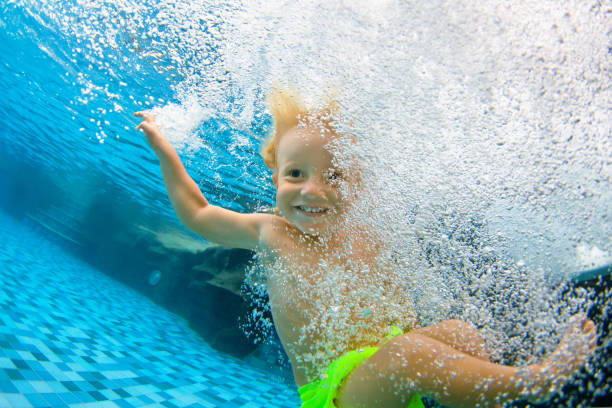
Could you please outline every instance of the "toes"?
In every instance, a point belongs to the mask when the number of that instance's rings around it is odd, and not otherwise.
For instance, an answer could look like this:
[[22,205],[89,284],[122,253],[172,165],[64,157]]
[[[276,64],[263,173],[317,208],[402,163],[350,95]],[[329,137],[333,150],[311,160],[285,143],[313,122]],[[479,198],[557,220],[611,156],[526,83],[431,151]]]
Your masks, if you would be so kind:
[[576,321],[579,323],[579,327],[582,331],[586,332],[588,330],[589,322],[590,322],[588,318],[582,314],[580,314],[579,317],[580,318]]
[[590,348],[592,348],[596,345],[597,341],[597,337],[596,328],[595,324],[589,319],[585,319],[582,326],[582,333],[587,336],[588,340],[587,343]]
[[589,319],[584,312],[576,315],[571,318],[571,322],[569,326],[568,332],[572,331],[577,333],[581,333],[588,334],[595,333],[596,328],[592,320]]
[[595,326],[593,322],[589,319],[585,319],[585,320],[582,327],[584,332],[587,333],[594,333],[595,331]]

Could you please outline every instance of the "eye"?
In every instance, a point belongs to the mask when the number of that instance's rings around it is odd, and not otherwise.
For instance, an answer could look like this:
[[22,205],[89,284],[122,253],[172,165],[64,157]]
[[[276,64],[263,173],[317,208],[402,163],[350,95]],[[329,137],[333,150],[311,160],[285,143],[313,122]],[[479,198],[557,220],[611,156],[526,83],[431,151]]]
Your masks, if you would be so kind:
[[298,178],[302,177],[302,171],[298,169],[292,169],[288,171],[288,175],[293,178]]
[[336,181],[342,178],[342,174],[339,171],[335,170],[330,170],[330,171],[328,174],[328,180],[332,181]]

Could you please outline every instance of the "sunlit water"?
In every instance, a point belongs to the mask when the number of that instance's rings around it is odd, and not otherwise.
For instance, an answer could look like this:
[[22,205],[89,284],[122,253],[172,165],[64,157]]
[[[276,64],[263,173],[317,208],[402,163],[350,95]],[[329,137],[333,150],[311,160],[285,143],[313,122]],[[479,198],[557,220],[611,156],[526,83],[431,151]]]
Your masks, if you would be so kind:
[[[398,274],[415,301],[417,312],[423,324],[459,316],[483,329],[496,361],[522,363],[535,360],[556,344],[570,314],[588,307],[589,292],[566,293],[562,284],[582,271],[612,262],[612,154],[610,5],[599,1],[526,2],[460,1],[401,2],[397,1],[295,2],[247,1],[243,2],[94,0],[65,1],[21,0],[0,5],[2,34],[10,45],[0,81],[7,92],[5,109],[15,121],[31,126],[31,140],[1,141],[13,152],[70,175],[87,189],[87,171],[94,171],[121,184],[152,214],[170,215],[153,157],[136,131],[132,111],[153,109],[169,138],[180,151],[191,173],[212,202],[245,212],[274,205],[270,174],[256,152],[270,125],[265,106],[265,95],[277,82],[297,89],[312,106],[333,94],[341,106],[338,127],[355,136],[367,191],[361,199],[378,233],[390,244],[387,256],[398,266]],[[24,105],[18,88],[31,90],[27,114],[9,110],[11,105]],[[19,67],[44,62],[55,70],[25,75]],[[593,386],[602,393],[607,386],[604,380]],[[22,51],[29,48],[42,50],[38,55]],[[334,310],[327,303],[319,309]]]

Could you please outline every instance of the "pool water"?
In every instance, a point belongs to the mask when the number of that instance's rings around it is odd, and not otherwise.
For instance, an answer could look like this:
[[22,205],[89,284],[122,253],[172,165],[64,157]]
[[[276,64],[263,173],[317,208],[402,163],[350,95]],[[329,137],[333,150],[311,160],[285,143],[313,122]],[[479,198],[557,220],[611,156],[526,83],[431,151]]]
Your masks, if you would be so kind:
[[0,362],[0,406],[20,408],[33,407],[210,407],[297,407],[297,392],[287,384],[249,366],[240,360],[213,350],[177,316],[164,310],[142,295],[110,278],[67,252],[35,224],[20,222],[0,212]]
[[[298,405],[297,391],[286,377],[278,377],[232,355],[213,349],[184,319],[159,306],[141,293],[154,289],[146,282],[152,271],[160,269],[167,275],[162,262],[175,254],[193,256],[189,251],[161,246],[164,253],[140,250],[159,247],[160,243],[152,232],[178,231],[187,234],[174,215],[163,186],[158,165],[142,134],[133,129],[138,122],[131,113],[151,107],[149,99],[172,101],[173,92],[165,76],[147,68],[132,70],[138,61],[129,63],[109,76],[107,61],[120,61],[108,54],[96,64],[75,49],[89,50],[80,37],[63,32],[54,16],[79,2],[49,2],[43,7],[34,2],[0,2],[0,87],[5,90],[0,102],[0,377],[0,407],[51,407],[74,406],[117,407],[289,407]],[[200,136],[210,138],[209,147],[184,157],[193,176],[211,201],[242,212],[272,203],[271,186],[253,181],[255,175],[266,174],[254,143],[228,149],[240,132],[230,130],[221,120],[210,119],[200,126]],[[208,244],[190,235],[173,246],[201,248]],[[238,343],[250,343],[243,333],[232,334]],[[238,323],[233,316],[222,322],[237,327]],[[123,283],[140,283],[140,293]],[[249,171],[223,164],[242,163]],[[247,163],[243,157],[256,157],[257,164]],[[190,283],[177,278],[186,288]],[[85,12],[71,17],[85,18]]]
[[[612,262],[612,157],[609,74],[611,13],[602,2],[500,2],[485,0],[410,2],[380,1],[308,2],[176,0],[0,0],[0,253],[0,407],[108,406],[295,407],[299,398],[278,344],[270,348],[267,370],[237,353],[258,348],[240,330],[235,316],[220,316],[244,294],[216,288],[213,297],[191,290],[202,283],[189,274],[206,263],[208,243],[186,232],[177,220],[165,191],[157,161],[137,127],[136,111],[153,109],[188,171],[211,203],[244,213],[270,209],[276,196],[270,173],[258,153],[271,125],[264,98],[276,82],[294,84],[315,101],[337,88],[348,128],[359,137],[359,148],[369,170],[377,228],[392,233],[393,256],[407,282],[420,282],[415,291],[423,321],[462,317],[487,330],[499,361],[509,356],[523,363],[555,345],[564,321],[549,301],[559,285],[588,269],[581,284],[600,296],[598,315],[602,349],[591,377],[579,391],[610,400],[610,266]],[[215,344],[204,337],[222,324],[234,330]],[[490,270],[517,273],[496,280]],[[156,286],[147,282],[155,271],[161,271]],[[178,285],[167,291],[170,273]],[[224,342],[232,356],[218,351]]]

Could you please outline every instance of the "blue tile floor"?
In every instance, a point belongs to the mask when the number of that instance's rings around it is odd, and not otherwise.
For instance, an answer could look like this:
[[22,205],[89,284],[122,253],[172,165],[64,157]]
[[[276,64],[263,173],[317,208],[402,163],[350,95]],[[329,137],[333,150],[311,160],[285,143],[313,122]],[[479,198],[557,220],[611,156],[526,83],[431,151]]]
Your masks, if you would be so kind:
[[63,251],[60,246],[42,237],[31,229],[0,213],[0,407],[94,407],[98,408],[135,407],[299,407],[296,389],[229,356],[216,352],[187,327],[186,323],[131,289],[111,279]]

